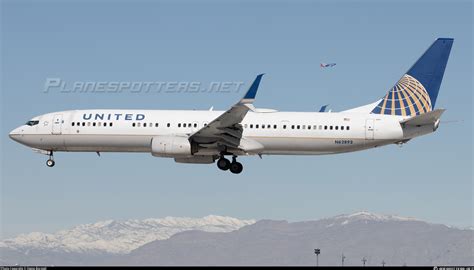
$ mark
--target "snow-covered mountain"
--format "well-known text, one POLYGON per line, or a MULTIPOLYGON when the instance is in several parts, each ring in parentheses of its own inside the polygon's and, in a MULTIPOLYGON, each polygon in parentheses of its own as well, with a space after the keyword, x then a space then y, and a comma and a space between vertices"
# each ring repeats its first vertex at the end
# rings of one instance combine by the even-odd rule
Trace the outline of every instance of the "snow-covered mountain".
POLYGON ((208 216, 201 218, 180 218, 170 217, 158 219, 115 221, 110 220, 78 226, 52 234, 40 233, 23 234, 11 239, 6 239, 0 242, 0 264, 9 265, 162 265, 314 265, 313 248, 321 248, 320 265, 339 265, 342 252, 347 256, 346 265, 360 265, 362 257, 366 257, 369 265, 378 265, 383 259, 390 265, 461 265, 474 263, 474 231, 470 229, 461 229, 446 225, 429 223, 415 218, 377 214, 366 212, 357 212, 310 221, 292 222, 268 220, 240 220, 232 217, 208 216))
POLYGON ((351 222, 362 221, 366 223, 371 222, 377 222, 400 221, 423 221, 412 217, 405 217, 394 215, 387 215, 372 213, 365 211, 357 212, 350 214, 344 214, 333 217, 327 218, 321 220, 335 221, 329 225, 331 226, 337 223, 341 225, 345 225, 351 222))
POLYGON ((145 244, 153 241, 166 239, 175 234, 183 231, 198 230, 210 232, 229 232, 251 224, 255 223, 255 220, 240 220, 236 218, 212 215, 201 218, 169 217, 157 219, 153 218, 141 220, 132 219, 123 221, 116 221, 112 220, 102 221, 96 223, 80 225, 73 228, 59 231, 53 234, 37 232, 18 235, 17 237, 0 241, 0 247, 26 252, 31 249, 56 251, 65 252, 96 253, 101 252, 119 254, 127 253, 145 244))

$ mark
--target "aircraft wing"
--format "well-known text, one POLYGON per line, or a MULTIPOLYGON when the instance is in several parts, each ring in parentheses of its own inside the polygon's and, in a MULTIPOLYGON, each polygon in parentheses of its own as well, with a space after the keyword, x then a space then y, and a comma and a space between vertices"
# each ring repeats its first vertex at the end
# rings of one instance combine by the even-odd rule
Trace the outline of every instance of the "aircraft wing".
MULTIPOLYGON (((242 99, 228 110, 189 137, 190 142, 196 143, 203 147, 213 147, 226 146, 232 148, 242 148, 242 146, 247 145, 251 148, 257 147, 254 142, 248 142, 244 139, 241 143, 243 129, 240 123, 244 118, 248 111, 254 109, 253 104, 261 79, 264 74, 260 74, 256 78, 242 99)), ((241 149, 245 151, 247 149, 241 149)))

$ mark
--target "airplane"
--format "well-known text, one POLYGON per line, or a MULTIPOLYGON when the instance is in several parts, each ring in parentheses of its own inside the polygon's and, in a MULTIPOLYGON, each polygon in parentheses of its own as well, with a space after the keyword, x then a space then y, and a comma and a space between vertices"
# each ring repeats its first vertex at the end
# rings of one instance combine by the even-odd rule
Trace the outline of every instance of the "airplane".
POLYGON ((324 63, 320 63, 320 66, 321 68, 332 67, 336 65, 336 63, 330 63, 328 64, 324 63))
POLYGON ((157 157, 174 158, 175 162, 182 163, 207 164, 216 163, 219 169, 236 174, 242 173, 243 166, 236 158, 240 156, 284 155, 320 155, 353 152, 393 144, 403 144, 416 137, 432 133, 438 129, 444 109, 435 109, 436 101, 453 42, 453 38, 438 38, 388 92, 384 97, 370 104, 339 112, 280 112, 275 110, 257 108, 253 105, 263 74, 258 75, 242 99, 225 111, 205 110, 119 110, 101 109, 60 111, 37 116, 10 132, 9 137, 15 141, 31 148, 35 151, 49 156, 46 164, 50 167, 56 165, 52 154, 59 151, 72 152, 115 152, 145 152, 157 157))

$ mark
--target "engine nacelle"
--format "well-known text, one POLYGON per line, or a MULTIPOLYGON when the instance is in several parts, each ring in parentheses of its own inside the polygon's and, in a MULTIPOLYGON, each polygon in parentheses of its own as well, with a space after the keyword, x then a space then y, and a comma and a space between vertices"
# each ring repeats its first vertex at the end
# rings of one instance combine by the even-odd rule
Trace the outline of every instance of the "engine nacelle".
POLYGON ((192 156, 191 149, 191 145, 187 137, 173 136, 157 136, 152 138, 151 147, 151 152, 153 156, 158 157, 166 157, 187 156, 192 156))

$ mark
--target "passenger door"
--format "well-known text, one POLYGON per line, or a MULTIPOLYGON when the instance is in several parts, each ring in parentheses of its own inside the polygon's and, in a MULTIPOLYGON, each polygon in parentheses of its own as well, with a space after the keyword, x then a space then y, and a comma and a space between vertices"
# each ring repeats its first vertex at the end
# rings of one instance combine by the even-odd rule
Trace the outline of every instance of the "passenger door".
POLYGON ((53 116, 52 133, 53 134, 57 135, 62 134, 62 127, 63 119, 62 114, 57 114, 53 116))
POLYGON ((375 122, 374 119, 366 119, 365 132, 365 136, 366 140, 373 140, 374 138, 374 132, 375 128, 374 126, 375 122))

